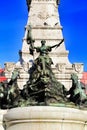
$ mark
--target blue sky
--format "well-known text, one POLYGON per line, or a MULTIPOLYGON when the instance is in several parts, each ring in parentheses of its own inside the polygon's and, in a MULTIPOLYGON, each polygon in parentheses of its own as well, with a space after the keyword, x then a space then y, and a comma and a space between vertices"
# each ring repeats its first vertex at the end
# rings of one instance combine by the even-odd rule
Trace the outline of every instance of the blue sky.
MULTIPOLYGON (((80 1, 78 0, 60 0, 60 4, 59 9, 61 25, 63 26, 63 34, 65 41, 66 49, 69 50, 69 59, 71 63, 76 63, 74 62, 80 63, 84 63, 84 70, 87 71, 87 0, 80 1)), ((14 1, 10 0, 6 1, 2 0, 0 3, 0 63, 3 68, 4 63, 7 62, 17 62, 19 58, 18 53, 19 49, 23 48, 22 47, 22 39, 24 36, 24 26, 26 25, 27 21, 27 17, 28 13, 27 11, 26 0, 16 0, 14 1)))

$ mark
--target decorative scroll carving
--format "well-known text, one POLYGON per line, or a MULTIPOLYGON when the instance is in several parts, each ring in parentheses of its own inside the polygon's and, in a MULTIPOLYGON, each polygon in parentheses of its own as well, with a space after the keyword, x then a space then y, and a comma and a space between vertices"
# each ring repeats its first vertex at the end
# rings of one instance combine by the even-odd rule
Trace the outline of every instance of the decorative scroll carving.
POLYGON ((5 64, 5 71, 12 72, 14 70, 15 64, 16 63, 8 62, 6 63, 5 64))
POLYGON ((58 63, 57 65, 56 63, 57 70, 60 72, 64 72, 65 70, 65 64, 63 63, 58 63))
POLYGON ((78 72, 83 72, 83 65, 78 63, 76 63, 72 65, 73 69, 77 72, 80 73, 78 72))
POLYGON ((48 13, 44 12, 46 13, 41 12, 38 14, 38 18, 42 19, 46 19, 50 17, 48 13))

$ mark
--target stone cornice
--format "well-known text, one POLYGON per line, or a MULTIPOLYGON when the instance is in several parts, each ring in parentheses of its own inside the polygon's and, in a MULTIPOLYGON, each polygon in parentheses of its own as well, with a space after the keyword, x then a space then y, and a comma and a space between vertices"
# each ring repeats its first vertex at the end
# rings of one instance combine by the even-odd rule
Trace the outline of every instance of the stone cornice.
MULTIPOLYGON (((32 27, 32 29, 49 29, 53 30, 51 29, 57 30, 58 29, 62 29, 62 26, 53 26, 55 27, 47 26, 34 26, 36 27, 32 27)), ((27 27, 28 26, 25 26, 25 30, 27 27)))
MULTIPOLYGON (((55 56, 59 56, 58 57, 60 56, 65 57, 68 55, 69 51, 63 51, 65 52, 56 53, 52 52, 48 55, 53 57, 55 56)), ((29 52, 22 51, 23 54, 29 54, 29 52)), ((37 54, 36 52, 35 54, 37 54)))
POLYGON ((35 2, 46 2, 44 1, 49 2, 47 1, 51 2, 54 1, 52 2, 56 2, 57 6, 60 2, 60 0, 26 0, 26 2, 28 7, 28 11, 30 9, 30 5, 32 1, 35 2))

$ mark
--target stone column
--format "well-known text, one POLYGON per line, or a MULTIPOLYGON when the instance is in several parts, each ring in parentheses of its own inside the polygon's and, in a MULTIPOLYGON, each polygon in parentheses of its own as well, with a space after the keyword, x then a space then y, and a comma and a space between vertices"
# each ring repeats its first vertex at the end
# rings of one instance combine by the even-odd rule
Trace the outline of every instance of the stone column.
POLYGON ((4 117, 5 120, 7 125, 7 129, 5 130, 87 130, 86 121, 87 123, 87 111, 77 109, 73 108, 61 107, 42 106, 33 106, 29 107, 16 108, 9 110, 7 114, 4 117))
MULTIPOLYGON (((62 28, 61 24, 60 23, 59 11, 58 10, 59 5, 59 0, 31 0, 27 0, 28 10, 29 8, 27 24, 25 28, 25 34, 23 39, 22 52, 22 56, 25 61, 28 61, 32 59, 31 55, 29 55, 29 45, 28 45, 26 40, 27 34, 27 28, 30 24, 32 28, 31 31, 32 36, 35 40, 34 46, 40 46, 40 43, 42 39, 46 40, 46 45, 52 45, 50 46, 57 44, 63 39, 62 28)), ((51 58, 54 60, 54 64, 66 61, 67 64, 70 64, 68 60, 68 51, 66 50, 65 43, 63 42, 60 47, 57 48, 52 50, 52 52, 50 54, 51 58)), ((37 54, 35 54, 35 59, 37 56, 37 54)))

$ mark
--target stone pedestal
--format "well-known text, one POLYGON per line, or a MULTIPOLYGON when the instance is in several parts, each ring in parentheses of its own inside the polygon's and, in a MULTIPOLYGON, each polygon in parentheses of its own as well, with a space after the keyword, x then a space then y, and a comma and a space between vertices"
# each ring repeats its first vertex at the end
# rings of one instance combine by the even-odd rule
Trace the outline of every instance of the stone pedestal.
POLYGON ((34 107, 29 107, 15 108, 8 111, 8 112, 4 117, 4 118, 6 122, 7 128, 6 130, 87 130, 87 116, 87 111, 77 109, 73 108, 59 107, 43 106, 32 106, 34 107))
POLYGON ((0 110, 0 130, 4 130, 4 126, 3 119, 3 115, 6 114, 7 110, 0 110))

